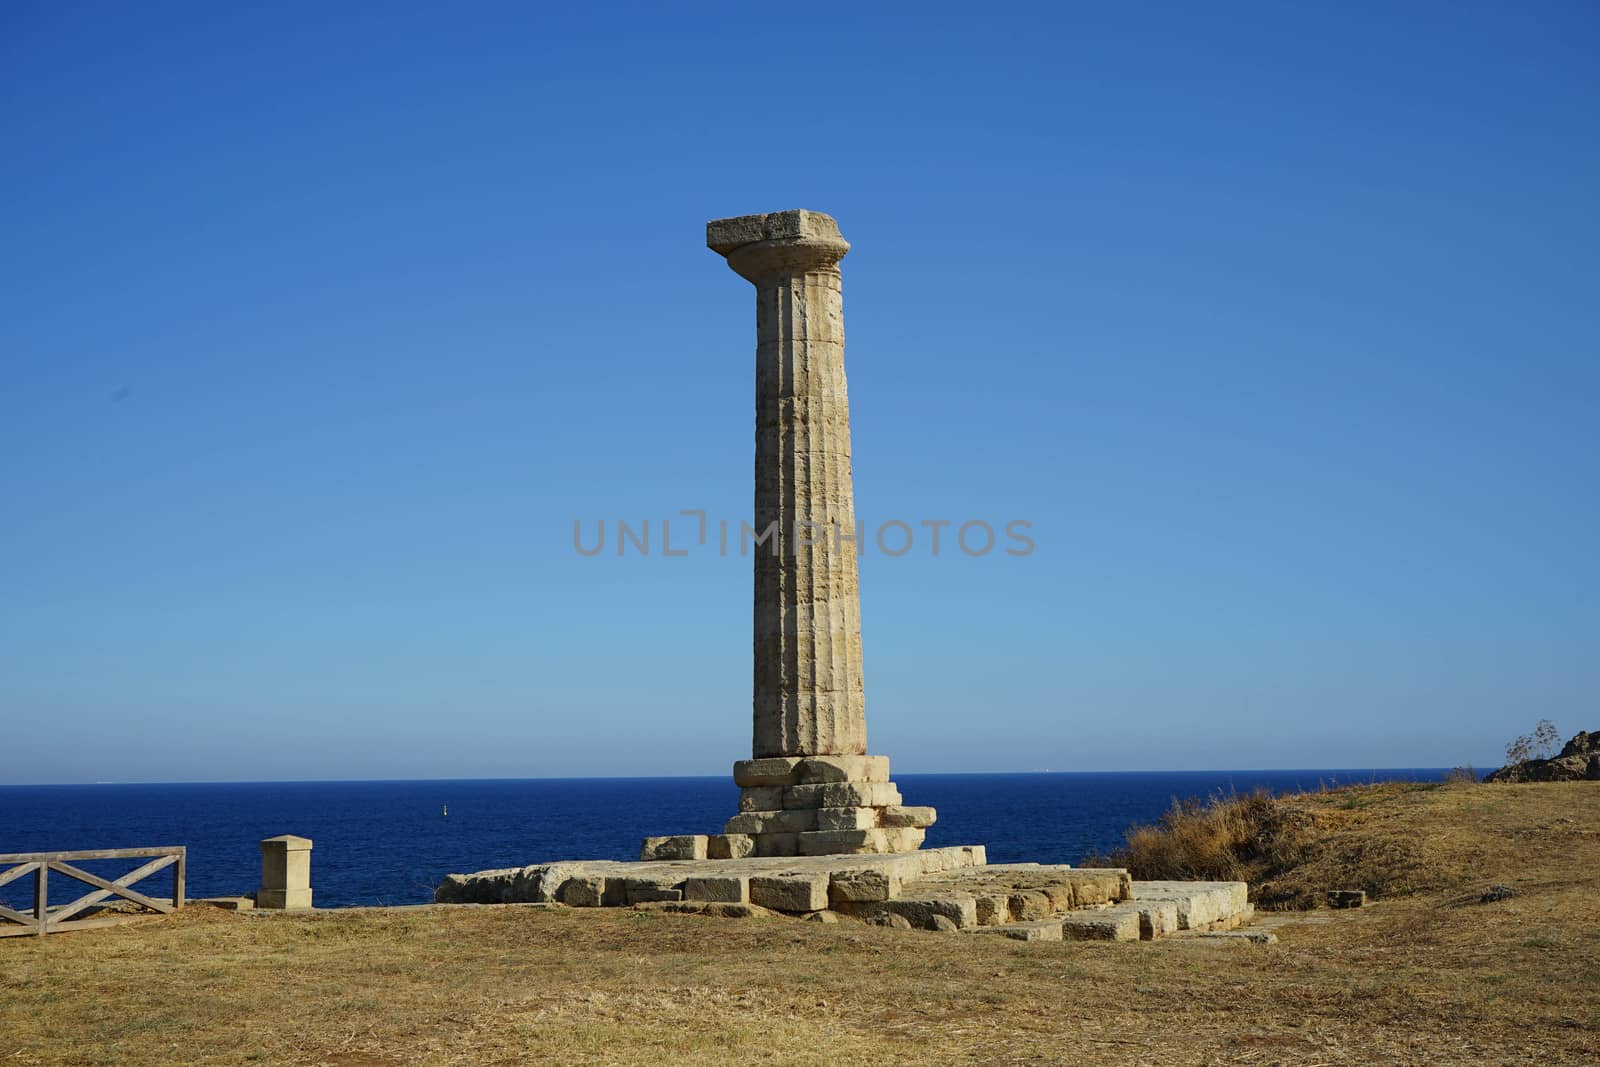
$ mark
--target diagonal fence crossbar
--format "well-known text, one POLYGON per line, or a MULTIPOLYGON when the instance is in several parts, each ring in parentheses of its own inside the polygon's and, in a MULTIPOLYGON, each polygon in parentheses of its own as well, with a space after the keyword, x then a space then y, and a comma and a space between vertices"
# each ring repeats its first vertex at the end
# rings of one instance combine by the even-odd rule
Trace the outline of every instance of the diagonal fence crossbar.
POLYGON ((34 905, 31 914, 0 904, 0 937, 44 934, 122 922, 135 916, 125 915, 76 919, 72 917, 114 896, 159 913, 169 913, 184 906, 186 851, 184 846, 73 851, 61 852, 0 854, 0 887, 30 874, 34 875, 34 905), (111 880, 76 866, 76 862, 108 859, 149 859, 145 864, 111 880), (91 887, 89 892, 66 904, 50 907, 48 899, 52 872, 91 887), (166 868, 174 870, 172 899, 155 898, 130 887, 135 883, 166 868))

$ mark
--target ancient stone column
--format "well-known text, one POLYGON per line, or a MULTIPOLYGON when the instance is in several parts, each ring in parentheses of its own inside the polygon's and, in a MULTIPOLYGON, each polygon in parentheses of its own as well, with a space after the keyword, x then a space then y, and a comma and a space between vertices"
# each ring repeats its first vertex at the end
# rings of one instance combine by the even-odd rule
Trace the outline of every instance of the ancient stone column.
MULTIPOLYGON (((734 777, 741 790, 739 813, 706 841, 704 854, 714 858, 910 851, 919 847, 936 814, 930 807, 903 807, 885 757, 867 755, 856 538, 839 262, 850 249, 832 218, 817 212, 791 211, 712 221, 707 228, 707 244, 755 287, 757 316, 754 532, 753 758, 735 762, 734 777)), ((700 848, 697 839, 650 838, 641 851, 646 859, 700 848)))
POLYGON ((839 261, 850 250, 832 217, 806 210, 719 220, 708 224, 708 246, 726 257, 731 268, 755 285, 757 318, 754 529, 770 539, 754 546, 754 633, 753 756, 862 755, 866 750, 857 560, 839 261))

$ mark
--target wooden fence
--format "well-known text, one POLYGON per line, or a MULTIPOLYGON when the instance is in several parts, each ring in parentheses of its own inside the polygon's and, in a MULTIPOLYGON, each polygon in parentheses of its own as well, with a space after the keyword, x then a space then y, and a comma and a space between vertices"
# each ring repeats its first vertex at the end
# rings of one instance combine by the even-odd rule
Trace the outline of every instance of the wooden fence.
POLYGON ((0 887, 32 873, 34 877, 34 904, 31 915, 0 904, 0 937, 44 934, 124 922, 138 915, 126 914, 79 919, 72 917, 116 895, 163 914, 184 907, 186 848, 182 846, 33 853, 0 854, 0 887), (146 858, 150 861, 112 881, 74 866, 70 861, 146 858), (48 900, 52 872, 88 885, 91 891, 70 902, 51 909, 48 900), (173 867, 173 894, 170 900, 151 897, 130 888, 132 884, 168 867, 173 867))

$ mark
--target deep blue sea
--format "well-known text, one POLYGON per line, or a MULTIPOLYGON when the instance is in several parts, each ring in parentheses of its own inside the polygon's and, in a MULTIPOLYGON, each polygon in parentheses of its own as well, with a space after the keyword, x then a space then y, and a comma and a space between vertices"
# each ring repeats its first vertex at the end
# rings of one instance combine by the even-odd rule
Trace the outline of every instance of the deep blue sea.
MULTIPOLYGON (((175 845, 188 846, 187 893, 192 897, 252 893, 260 881, 259 839, 288 832, 313 839, 312 880, 316 904, 323 907, 427 902, 444 874, 565 859, 636 859, 641 836, 716 832, 736 810, 737 790, 727 777, 712 778, 469 780, 37 786, 0 786, 0 853, 175 845)), ((1177 799, 1264 788, 1284 793, 1373 780, 1439 780, 1443 769, 1052 773, 988 775, 895 775, 907 804, 936 806, 939 817, 924 846, 985 843, 991 862, 1026 861, 1078 863, 1085 854, 1116 848, 1130 824, 1155 820, 1177 799)), ((32 893, 31 875, 0 889, 0 900, 16 907, 32 893)), ((138 861, 107 861, 83 866, 105 876, 131 869, 138 861)), ((158 896, 170 892, 170 880, 160 873, 138 887, 158 896)), ((78 882, 51 894, 66 901, 78 882)))

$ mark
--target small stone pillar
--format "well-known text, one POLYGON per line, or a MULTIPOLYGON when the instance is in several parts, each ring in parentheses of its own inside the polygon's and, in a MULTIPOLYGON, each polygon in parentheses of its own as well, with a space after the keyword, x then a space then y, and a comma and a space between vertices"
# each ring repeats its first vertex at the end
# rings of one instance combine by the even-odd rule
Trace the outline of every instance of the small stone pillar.
POLYGON ((314 844, 310 839, 288 834, 261 840, 260 845, 262 856, 262 881, 256 899, 256 907, 271 909, 296 909, 312 907, 312 891, 310 887, 310 852, 314 844))

